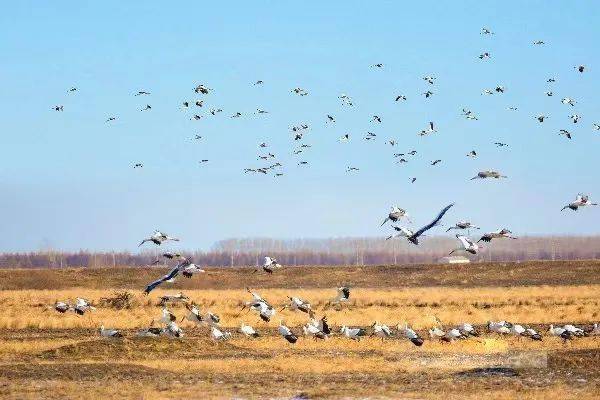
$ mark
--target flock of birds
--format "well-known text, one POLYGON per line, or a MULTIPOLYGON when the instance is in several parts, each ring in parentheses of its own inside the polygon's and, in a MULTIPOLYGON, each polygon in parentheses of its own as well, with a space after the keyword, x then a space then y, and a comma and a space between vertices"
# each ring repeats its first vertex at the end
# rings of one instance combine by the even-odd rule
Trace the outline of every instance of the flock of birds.
MULTIPOLYGON (((367 336, 380 338, 383 342, 386 338, 398 337, 409 341, 416 346, 423 346, 424 338, 406 323, 397 323, 395 334, 389 326, 376 321, 369 328, 341 325, 337 331, 332 328, 325 315, 318 317, 312 307, 310 302, 296 296, 288 296, 289 302, 280 308, 279 314, 286 310, 307 314, 307 322, 302 327, 303 336, 318 340, 325 340, 337 333, 346 338, 358 341, 367 336)), ((187 312, 179 321, 187 320, 196 326, 205 326, 209 328, 211 338, 217 341, 225 341, 234 337, 234 333, 224 329, 220 316, 210 311, 202 312, 197 304, 184 294, 180 293, 161 295, 159 304, 162 308, 160 317, 151 321, 150 326, 142 328, 135 335, 139 337, 155 337, 164 336, 172 338, 180 338, 184 336, 184 330, 178 325, 178 317, 167 307, 171 304, 183 303, 187 312)), ((165 283, 173 283, 180 273, 187 278, 206 271, 179 253, 165 252, 161 256, 169 260, 177 260, 176 265, 165 275, 148 284, 143 292, 146 296, 157 287, 165 283)), ((442 342, 451 342, 468 339, 479 340, 480 333, 474 325, 466 322, 446 329, 438 318, 434 315, 435 323, 427 332, 430 340, 438 340, 442 342)), ((487 332, 541 341, 543 335, 531 327, 504 321, 489 321, 485 327, 487 332)), ((254 312, 261 322, 268 323, 277 315, 276 307, 257 292, 247 289, 251 298, 244 302, 240 311, 254 312)), ((581 336, 600 336, 600 327, 597 323, 587 329, 568 324, 561 326, 550 325, 546 334, 560 338, 565 342, 581 336)), ((73 304, 58 300, 53 307, 59 313, 73 312, 80 315, 97 310, 88 300, 78 297, 73 304)), ((415 232, 407 232, 403 235, 412 243, 418 246, 418 239, 425 232, 438 224, 444 215, 452 206, 452 203, 443 209, 432 222, 415 232)), ((328 304, 335 305, 339 309, 350 300, 351 290, 347 285, 337 288, 336 295, 330 299, 328 304)), ((156 230, 152 235, 142 240, 140 245, 150 242, 160 247, 164 242, 180 240, 156 230)), ((277 331, 282 338, 292 344, 298 342, 298 335, 280 319, 277 331)), ((269 275, 283 267, 275 258, 266 256, 261 269, 269 275)), ((258 338, 262 334, 251 325, 242 322, 239 328, 239 334, 249 338, 258 338)), ((121 338, 125 335, 118 329, 106 328, 101 324, 99 332, 102 337, 111 338, 121 338)), ((479 241, 490 241, 495 238, 506 237, 513 238, 508 230, 502 230, 484 234, 479 241)), ((461 250, 475 253, 478 245, 464 236, 457 235, 462 244, 461 250)), ((394 221, 407 216, 405 211, 396 209, 384 221, 390 220, 394 221)), ((478 228, 467 222, 462 221, 446 230, 478 228)), ((158 264, 162 261, 158 259, 153 264, 158 264)), ((260 271, 256 268, 253 273, 260 271)))
MULTIPOLYGON (((183 302, 188 312, 180 321, 187 320, 197 325, 207 325, 214 340, 227 340, 234 335, 222 328, 220 317, 209 311, 202 313, 197 305, 181 293, 161 297, 162 312, 160 317, 149 326, 139 331, 138 336, 151 337, 164 335, 177 338, 182 337, 183 332, 174 313, 166 307, 170 303, 183 302), (157 321, 160 326, 153 326, 157 321)), ((393 230, 387 239, 403 238, 417 246, 427 231, 441 224, 441 220, 454 204, 449 204, 440 211, 431 222, 416 230, 397 224, 405 219, 412 224, 406 210, 398 206, 393 206, 381 225, 385 225, 389 220, 393 230)), ((481 229, 470 221, 460 220, 445 230, 467 231, 467 235, 455 234, 460 245, 450 251, 449 255, 460 253, 476 254, 484 248, 479 243, 502 239, 517 239, 509 229, 502 228, 484 233, 476 241, 469 237, 470 231, 481 229)), ((317 317, 309 302, 297 297, 289 296, 289 302, 281 310, 299 311, 308 315, 308 321, 302 328, 304 335, 318 339, 326 339, 334 333, 325 316, 317 317)), ((206 271, 178 253, 164 252, 161 257, 170 260, 177 260, 176 265, 166 274, 149 283, 143 291, 147 296, 158 286, 174 281, 181 273, 186 279, 206 271)), ((200 84, 192 89, 198 98, 182 101, 181 108, 194 110, 189 118, 195 122, 224 113, 222 108, 209 105, 208 97, 213 90, 204 84, 200 84)), ((479 336, 479 332, 471 324, 465 323, 446 329, 436 317, 436 324, 428 331, 430 338, 450 342, 479 336)), ((258 143, 259 152, 257 159, 265 165, 244 168, 244 173, 283 175, 283 164, 270 149, 268 142, 258 143)), ((489 332, 541 340, 542 335, 530 327, 503 321, 489 321, 486 327, 489 332)), ((303 122, 289 127, 293 146, 292 154, 299 157, 297 166, 305 166, 309 164, 301 155, 313 146, 306 142, 311 124, 303 122)), ((252 299, 245 302, 243 308, 256 313, 260 320, 268 323, 276 314, 276 309, 272 304, 256 292, 248 290, 252 299)), ((600 335, 600 327, 596 323, 588 332, 571 324, 560 327, 550 326, 547 334, 567 340, 583 335, 600 335)), ((72 312, 81 315, 96 309, 86 300, 78 297, 74 303, 58 302, 53 306, 56 311, 62 313, 72 312)), ((406 323, 396 325, 397 334, 418 346, 423 345, 424 339, 406 323)), ((150 243, 160 246, 167 242, 180 240, 156 230, 152 235, 142 240, 138 246, 150 243)), ((342 325, 339 330, 340 334, 350 339, 359 340, 368 334, 367 329, 342 325)), ((371 326, 370 335, 384 339, 395 336, 391 328, 377 321, 371 326)), ((561 208, 576 211, 584 207, 598 205, 591 202, 587 194, 579 194, 575 200, 561 208)), ((470 180, 506 180, 507 176, 496 170, 481 170, 470 180)), ((281 319, 277 331, 288 342, 295 343, 299 337, 281 319)), ((427 75, 422 78, 427 89, 421 94, 426 100, 435 95, 436 76, 427 75)), ((349 301, 351 291, 349 287, 340 287, 330 303, 339 305, 349 301)), ((265 257, 262 269, 268 275, 283 267, 272 257, 265 257)), ((408 163, 410 158, 417 154, 417 150, 396 152, 392 155, 398 164, 408 163)), ((431 120, 416 134, 421 137, 436 134, 439 127, 431 120)), ((245 336, 255 338, 261 335, 252 326, 242 323, 238 331, 245 336)), ((508 90, 503 84, 481 91, 484 96, 501 95, 508 90)), ((103 337, 123 337, 122 332, 101 326, 100 333, 103 337)), ((342 93, 338 98, 342 107, 350 108, 354 106, 353 97, 342 93)), ((571 110, 576 110, 577 100, 564 96, 560 102, 571 110)), ((467 108, 462 108, 462 116, 468 120, 475 121, 479 119, 475 112, 467 108)), ((291 90, 292 95, 303 97, 309 96, 309 91, 301 87, 296 87, 291 90)), ((408 101, 408 95, 399 92, 393 99, 394 103, 408 101)), ((324 124, 336 124, 336 116, 325 113, 324 124)), ((376 114, 371 116, 371 123, 377 125, 382 123, 384 116, 376 114)), ((370 131, 363 138, 366 142, 378 139, 378 134, 370 131)), ((573 124, 578 124, 582 117, 575 112, 568 116, 573 124)), ((341 143, 349 142, 352 138, 351 133, 345 133, 337 139, 341 143)), ((492 60, 491 52, 481 52, 478 58, 482 61, 492 60)), ((573 138, 572 132, 567 129, 562 129, 557 133, 569 139, 573 138)), ((550 116, 539 114, 533 117, 542 125, 550 116)), ((587 69, 585 65, 575 65, 575 73, 584 73, 587 69)), ((384 143, 394 148, 399 144, 393 137, 384 143)), ((134 96, 150 97, 151 93, 141 89, 134 96)), ((471 158, 478 158, 478 152, 474 148, 465 155, 471 158)), ((345 169, 349 173, 361 171, 359 167, 350 165, 345 169)), ((152 104, 145 103, 139 111, 147 112, 152 110, 152 104)), ((258 107, 254 114, 265 116, 270 112, 258 107)), ((483 28, 480 33, 486 36, 495 35, 489 28, 483 28)), ((244 114, 238 111, 230 113, 230 118, 242 118, 244 114)), ((55 112, 65 112, 64 106, 59 104, 52 107, 55 112)), ((113 115, 106 118, 108 125, 119 118, 113 115)), ((384 64, 378 63, 370 66, 375 69, 384 69, 384 64)), ((132 168, 144 168, 143 162, 135 162, 132 168)), ((434 159, 429 165, 435 166, 441 163, 442 159, 434 159)), ((510 146, 502 142, 493 142, 499 148, 510 146)), ((543 46, 545 41, 535 40, 533 46, 543 46)), ((592 126, 595 131, 600 131, 600 124, 594 122, 592 126)), ((555 93, 549 89, 544 95, 551 98, 555 93)), ((261 86, 265 83, 258 79, 252 85, 261 86)), ((74 94, 79 89, 72 87, 67 91, 74 94)), ((557 81, 551 77, 546 82, 550 85, 557 81)), ((193 140, 201 140, 203 136, 196 134, 193 140)), ((199 164, 208 163, 209 159, 200 159, 199 164)), ((518 107, 510 106, 509 111, 517 111, 518 107)), ((417 178, 413 177, 409 180, 414 183, 417 178)))
MULTIPOLYGON (((181 101, 181 108, 185 110, 193 109, 191 116, 186 114, 191 121, 199 121, 225 113, 222 108, 208 104, 213 89, 204 84, 198 84, 193 89, 196 99, 181 101)), ((267 175, 271 173, 276 177, 284 175, 283 163, 271 149, 268 142, 263 141, 258 144, 259 153, 257 158, 263 165, 245 167, 242 172, 267 175)), ((302 157, 313 145, 306 142, 312 123, 302 122, 289 126, 293 146, 291 154, 298 157, 297 166, 306 166, 310 163, 302 157)), ((434 75, 426 75, 422 77, 427 89, 421 94, 426 100, 435 95, 437 79, 434 75)), ((481 170, 471 179, 494 179, 507 178, 507 176, 496 170, 481 170)), ((480 94, 488 96, 504 94, 508 89, 505 85, 496 84, 491 88, 484 88, 480 94)), ((401 152, 394 152, 393 156, 398 164, 408 163, 411 157, 417 154, 416 150, 401 152)), ((424 128, 416 133, 420 136, 426 136, 438 133, 437 125, 432 121, 428 121, 424 128)), ((343 108, 350 108, 354 107, 354 99, 349 95, 344 93, 337 96, 343 108)), ((466 119, 473 121, 480 120, 476 112, 463 106, 461 115, 466 119)), ((576 110, 578 102, 572 97, 566 96, 559 101, 571 110, 576 110)), ((303 97, 309 96, 309 91, 301 87, 296 87, 290 90, 292 95, 303 97)), ((389 102, 408 102, 410 97, 403 93, 397 93, 389 102)), ((336 116, 326 112, 323 118, 326 125, 336 125, 336 116)), ((376 133, 368 130, 362 138, 366 141, 373 141, 381 137, 376 133)), ((370 117, 370 122, 376 126, 382 124, 384 116, 376 114, 370 117)), ((481 61, 489 62, 493 57, 489 51, 484 51, 477 57, 481 61)), ((575 111, 568 115, 573 124, 578 124, 583 117, 575 111)), ((559 130, 558 134, 570 139, 575 135, 566 127, 559 130)), ((347 132, 339 137, 338 142, 343 143, 349 142, 354 136, 347 132)), ((386 138, 385 143, 395 149, 400 144, 396 138, 386 138)), ((533 116, 541 124, 551 117, 543 113, 533 116)), ((573 70, 582 75, 587 71, 586 65, 575 65, 573 70)), ((270 111, 260 108, 251 114, 264 117, 268 115, 270 111)), ((229 114, 229 118, 242 118, 249 114, 236 111, 229 114)), ((151 91, 139 90, 133 96, 151 97, 151 91)), ((360 171, 360 166, 348 165, 345 172, 351 173, 360 171)), ((478 153, 474 148, 465 153, 469 158, 478 158, 478 153)), ((487 28, 482 28, 481 35, 492 37, 495 33, 487 28)), ((152 104, 145 103, 138 111, 147 112, 152 110, 152 104)), ((113 123, 120 118, 112 114, 106 118, 105 123, 113 123)), ((60 113, 65 111, 64 105, 58 104, 51 108, 60 113)), ((384 63, 376 63, 370 67, 379 70, 385 68, 384 63)), ((144 168, 144 162, 137 161, 132 164, 134 168, 144 168)), ((256 87, 265 85, 264 80, 257 80, 251 84, 256 87)), ((434 166, 442 163, 442 159, 434 159, 428 163, 434 166)), ((535 40, 533 46, 545 46, 545 42, 541 40, 535 40)), ((555 83, 557 78, 550 77, 545 80, 548 85, 555 83)), ((549 89, 543 94, 548 97, 554 96, 554 90, 549 89)), ((592 129, 600 132, 600 123, 592 123, 592 129)), ((494 142, 496 147, 508 147, 508 143, 494 142)), ((194 134, 193 139, 197 141, 203 139, 202 134, 194 134)), ((73 93, 78 92, 78 87, 72 87, 66 92, 73 93)), ((210 159, 200 159, 199 164, 209 163, 210 159)), ((510 106, 507 110, 518 111, 518 107, 510 106)), ((409 181, 413 183, 418 179, 412 176, 409 181)))

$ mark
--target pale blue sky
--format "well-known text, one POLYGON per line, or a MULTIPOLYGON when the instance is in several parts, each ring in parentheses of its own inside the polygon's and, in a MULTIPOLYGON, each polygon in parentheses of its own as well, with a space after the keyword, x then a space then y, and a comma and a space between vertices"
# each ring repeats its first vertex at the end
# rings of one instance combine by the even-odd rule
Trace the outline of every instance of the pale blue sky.
POLYGON ((140 239, 156 228, 181 237, 183 249, 208 248, 214 241, 228 237, 269 236, 277 238, 387 235, 379 225, 393 203, 406 208, 420 226, 450 202, 457 202, 444 221, 446 225, 465 218, 489 230, 505 226, 520 234, 599 234, 600 208, 560 214, 560 208, 582 190, 600 201, 599 173, 597 166, 600 132, 592 130, 592 122, 600 123, 599 76, 600 5, 593 1, 398 2, 329 1, 323 2, 259 1, 221 2, 21 1, 3 5, 0 21, 0 115, 3 149, 0 167, 1 251, 31 251, 47 245, 60 249, 135 249, 140 239), (181 111, 181 101, 198 99, 192 89, 201 82, 214 89, 205 99, 204 115, 212 106, 223 108, 223 114, 196 122, 189 119, 195 110, 181 111), (266 141, 284 167, 282 177, 243 174, 243 168, 260 166, 258 143, 266 141), (304 141, 314 146, 299 158, 291 154, 295 144, 288 127, 304 122, 312 126, 304 141), (510 177, 506 181, 468 181, 480 169, 498 169, 510 177), (395 165, 393 152, 419 151, 406 165, 395 165), (432 119, 440 132, 423 138, 416 135, 432 119), (482 96, 481 91, 501 84, 508 88, 503 95, 482 96), (459 114, 464 106, 476 112, 480 121, 467 121, 459 114), (351 95, 356 105, 351 108, 340 106, 339 94, 351 95), (311 93, 303 98, 289 92, 298 85, 311 93), (559 102, 565 95, 578 101, 574 109, 559 102), (420 78, 429 74, 438 77, 433 89, 420 78), (551 116, 542 126, 532 117, 540 112, 551 116), (573 141, 557 135, 561 127, 573 132, 573 141), (379 135, 374 143, 362 140, 367 130, 379 135), (567 116, 575 112, 583 117, 575 126, 567 116), (335 125, 325 125, 325 114, 336 115, 335 125), (495 31, 493 36, 479 35, 483 25, 495 31), (257 107, 271 111, 266 117, 253 115, 257 107), (350 132, 351 142, 343 145, 336 139, 350 132), (153 92, 149 97, 133 97, 138 89, 153 92), (483 62, 476 57, 488 50, 493 59, 483 62), (473 148, 480 154, 474 161, 464 155, 473 148), (383 117, 382 125, 369 122, 374 113, 383 117), (405 103, 393 102, 399 92, 409 97, 405 103), (495 140, 511 144, 507 150, 494 147, 495 140), (427 101, 420 94, 430 88, 436 93, 427 101), (589 68, 583 75, 572 68, 581 63, 589 68), (64 113, 50 111, 54 104, 64 104, 64 113), (120 118, 113 125, 103 123, 112 114, 120 118), (358 173, 346 174, 348 165, 362 168, 358 173), (369 67, 378 62, 386 64, 382 71, 369 67), (134 162, 144 162, 142 171, 131 168, 134 162), (383 143, 392 138, 399 142, 394 148, 383 143), (308 160, 310 167, 297 167, 298 160, 308 160), (435 158, 444 160, 437 167, 428 166, 435 158), (245 114, 237 120, 228 117, 237 111, 245 114), (138 111, 147 103, 154 107, 149 112, 138 111), (533 40, 545 40, 545 46, 533 46, 533 40), (265 82, 261 88, 252 85, 258 78, 265 82), (200 142, 191 140, 197 132, 204 137, 200 142), (518 106, 518 112, 506 111, 507 106, 518 106), (210 159, 209 163, 200 167, 197 160, 210 159), (550 87, 553 97, 543 95, 550 87), (66 94, 75 85, 78 92, 66 94))

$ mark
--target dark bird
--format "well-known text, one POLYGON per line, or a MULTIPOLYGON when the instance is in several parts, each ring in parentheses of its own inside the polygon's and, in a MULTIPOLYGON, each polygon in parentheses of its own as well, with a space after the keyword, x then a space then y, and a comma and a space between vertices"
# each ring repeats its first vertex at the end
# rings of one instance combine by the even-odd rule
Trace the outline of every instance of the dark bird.
POLYGON ((60 111, 62 112, 64 108, 62 105, 56 105, 58 106, 54 106, 53 109, 56 111, 60 111))
POLYGON ((262 85, 263 83, 263 81, 261 80, 259 80, 255 82, 254 85, 262 85))
POLYGON ((332 116, 328 114, 327 117, 327 121, 325 122, 330 122, 335 123, 335 118, 332 116))
POLYGON ((406 101, 407 99, 408 98, 404 95, 398 95, 395 99, 396 102, 400 100, 406 101))
POLYGON ((421 236, 427 231, 439 223, 439 222, 445 214, 454 204, 453 203, 443 208, 433 221, 421 228, 417 231, 407 238, 410 242, 416 245, 419 245, 418 238, 421 236))
POLYGON ((500 142, 495 142, 494 144, 499 147, 503 147, 508 146, 508 144, 500 142))
POLYGON ((150 93, 146 91, 138 91, 134 96, 146 95, 150 95, 150 93))
POLYGON ((377 122, 381 123, 382 121, 381 117, 377 116, 379 115, 375 115, 373 116, 371 121, 373 122, 377 122))
POLYGON ((152 107, 151 106, 147 104, 145 107, 146 108, 144 108, 139 111, 143 111, 150 110, 152 107))
POLYGON ((111 122, 116 120, 116 117, 110 117, 104 122, 111 122))
POLYGON ((143 164, 141 163, 136 163, 133 168, 142 168, 143 166, 143 164))
POLYGON ((196 100, 195 105, 199 107, 203 107, 203 101, 197 101, 196 100))
POLYGON ((583 73, 585 69, 585 66, 584 65, 581 65, 573 67, 581 73, 583 73))
POLYGON ((69 92, 73 92, 77 91, 77 88, 76 87, 72 87, 67 91, 69 92))
POLYGON ((434 166, 442 161, 443 160, 438 159, 436 160, 435 160, 430 164, 433 166, 434 166))
POLYGON ((411 183, 414 183, 415 182, 417 178, 415 177, 414 176, 411 180, 411 183))
POLYGON ((490 59, 491 57, 490 53, 489 52, 485 52, 481 54, 480 53, 479 58, 483 60, 484 59, 490 59))
POLYGON ((560 135, 565 135, 568 139, 572 139, 571 133, 568 131, 564 129, 560 129, 559 134, 560 135))

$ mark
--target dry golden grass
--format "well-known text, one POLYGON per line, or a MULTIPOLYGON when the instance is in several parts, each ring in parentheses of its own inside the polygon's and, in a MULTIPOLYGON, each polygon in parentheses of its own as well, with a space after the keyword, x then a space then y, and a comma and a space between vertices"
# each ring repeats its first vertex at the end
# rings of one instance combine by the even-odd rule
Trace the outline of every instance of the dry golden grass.
MULTIPOLYGON (((180 290, 160 288, 146 297, 136 290, 130 308, 121 310, 99 306, 97 311, 83 316, 56 313, 51 307, 55 301, 84 297, 96 304, 123 285, 94 290, 90 286, 103 287, 104 274, 99 272, 85 287, 49 290, 25 288, 0 292, 0 398, 28 399, 47 398, 65 399, 111 398, 160 399, 183 398, 287 398, 302 393, 311 398, 389 398, 480 399, 482 394, 501 399, 549 399, 594 398, 600 385, 600 370, 594 367, 600 362, 600 338, 582 338, 565 345, 560 339, 545 336, 542 342, 485 334, 479 338, 447 344, 428 340, 420 348, 397 336, 385 341, 367 337, 357 343, 336 334, 324 342, 302 337, 294 346, 277 336, 276 330, 280 317, 299 334, 306 314, 282 311, 267 325, 253 313, 240 312, 242 304, 251 297, 238 282, 235 289, 186 289, 182 291, 203 309, 220 314, 224 327, 235 331, 244 320, 265 335, 255 339, 246 339, 237 334, 229 342, 215 342, 210 339, 208 329, 184 322, 185 337, 179 340, 134 338, 134 331, 160 316, 159 296, 180 290), (548 357, 546 368, 521 368, 517 377, 460 375, 466 371, 506 364, 515 355, 548 357), (120 340, 101 339, 95 330, 100 324, 125 330, 127 338, 120 340)), ((598 320, 600 284, 499 287, 487 284, 480 287, 437 286, 433 287, 353 287, 351 301, 338 309, 327 302, 335 294, 335 288, 262 288, 256 290, 278 308, 286 304, 288 294, 310 301, 318 315, 327 315, 330 323, 337 331, 342 324, 367 327, 377 320, 395 327, 397 322, 407 322, 422 333, 434 323, 434 314, 449 326, 465 321, 479 325, 501 319, 536 326, 551 323, 590 323, 598 320)), ((180 318, 187 312, 180 303, 169 308, 180 318)))
MULTIPOLYGON (((335 294, 335 290, 315 289, 262 289, 259 293, 277 307, 286 304, 288 295, 298 296, 310 302, 317 313, 327 315, 331 323, 364 326, 372 324, 375 320, 394 325, 400 322, 407 322, 417 329, 429 328, 434 322, 434 314, 446 324, 455 324, 466 321, 476 324, 484 324, 489 320, 503 319, 524 324, 595 321, 599 319, 600 301, 597 295, 600 291, 600 285, 493 288, 433 288, 375 289, 357 288, 352 290, 352 301, 338 308, 328 304, 330 298, 335 294)), ((101 308, 82 317, 72 313, 60 314, 49 308, 55 301, 83 297, 96 304, 111 292, 104 290, 82 289, 60 290, 25 290, 0 292, 0 305, 5 311, 0 317, 0 328, 11 329, 38 328, 42 329, 97 328, 101 323, 115 328, 128 329, 145 326, 160 315, 159 296, 173 291, 159 289, 147 296, 137 294, 133 300, 133 308, 125 310, 101 308)), ((238 327, 242 321, 262 325, 254 313, 241 312, 242 303, 250 299, 250 295, 243 289, 233 290, 191 290, 183 292, 205 311, 209 310, 221 316, 225 327, 238 327)), ((299 326, 306 322, 305 314, 284 310, 269 325, 275 327, 281 317, 291 326, 299 326)), ((180 305, 172 305, 172 310, 181 318, 186 310, 180 305)))

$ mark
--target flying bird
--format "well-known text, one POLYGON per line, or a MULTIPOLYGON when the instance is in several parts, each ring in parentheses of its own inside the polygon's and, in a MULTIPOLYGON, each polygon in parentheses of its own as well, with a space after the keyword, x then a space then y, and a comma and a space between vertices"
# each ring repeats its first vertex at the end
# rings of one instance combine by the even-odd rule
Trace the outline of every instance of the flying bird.
POLYGON ((460 242, 461 243, 461 247, 452 250, 449 254, 450 255, 457 251, 465 251, 471 254, 476 254, 480 247, 477 243, 473 242, 470 238, 466 237, 467 236, 457 234, 456 237, 460 242))
POLYGON ((380 226, 383 226, 388 220, 394 222, 398 222, 401 218, 405 217, 409 222, 411 222, 406 211, 406 210, 403 209, 397 206, 393 206, 392 205, 391 210, 380 226))
POLYGON ((512 232, 506 228, 502 228, 492 232, 485 233, 478 241, 491 242, 493 238, 494 239, 505 238, 513 239, 517 239, 516 237, 512 236, 512 232))
POLYGON ((174 237, 172 237, 158 230, 155 230, 153 234, 149 237, 142 240, 138 246, 138 247, 142 245, 147 242, 152 242, 157 245, 161 245, 163 242, 170 241, 179 241, 179 239, 174 237))
POLYGON ((471 180, 480 179, 495 178, 493 179, 507 178, 507 176, 503 175, 500 173, 496 171, 492 170, 485 170, 487 171, 482 171, 478 172, 478 174, 472 178, 471 179, 471 180))
POLYGON ((562 208, 561 211, 562 211, 568 208, 574 211, 577 211, 580 207, 591 206, 589 205, 595 206, 599 204, 595 203, 591 203, 588 195, 579 193, 581 194, 577 195, 575 200, 562 208))
POLYGON ((447 206, 443 208, 437 216, 428 224, 424 226, 412 234, 411 236, 407 237, 407 240, 416 245, 420 244, 419 243, 418 238, 424 234, 427 231, 437 225, 442 218, 445 214, 454 204, 453 202, 447 206))

